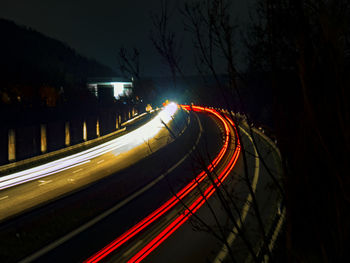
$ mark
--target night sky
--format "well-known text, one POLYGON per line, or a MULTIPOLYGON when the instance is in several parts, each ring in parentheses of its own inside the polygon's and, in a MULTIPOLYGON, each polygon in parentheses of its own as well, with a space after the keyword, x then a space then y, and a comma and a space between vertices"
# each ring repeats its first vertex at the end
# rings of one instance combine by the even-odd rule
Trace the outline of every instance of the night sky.
MULTIPOLYGON (((130 0, 126 1, 116 0, 102 0, 98 1, 82 0, 0 0, 0 17, 11 20, 20 25, 28 26, 46 35, 66 43, 80 53, 88 57, 93 58, 117 70, 117 55, 119 48, 123 45, 126 47, 137 47, 141 52, 141 74, 148 76, 152 76, 169 75, 169 72, 161 61, 149 38, 150 32, 152 25, 150 17, 150 12, 158 13, 160 0, 130 0)), ((249 5, 253 0, 240 0, 233 4, 233 14, 242 26, 247 22, 249 5)), ((183 26, 180 20, 174 24, 175 30, 182 34, 183 32, 183 26)), ((194 74, 195 70, 189 63, 188 74, 194 74)), ((184 57, 190 57, 191 52, 190 48, 186 48, 188 54, 184 53, 184 57)), ((170 1, 174 7, 174 3, 181 4, 186 0, 180 0, 178 1, 170 1)))

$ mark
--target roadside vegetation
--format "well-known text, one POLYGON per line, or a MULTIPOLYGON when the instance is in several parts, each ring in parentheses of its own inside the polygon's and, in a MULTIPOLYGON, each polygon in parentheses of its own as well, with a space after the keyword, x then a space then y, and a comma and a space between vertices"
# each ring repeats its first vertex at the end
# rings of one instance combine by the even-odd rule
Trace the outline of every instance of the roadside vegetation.
MULTIPOLYGON (((184 78, 183 65, 183 49, 194 49, 193 60, 204 80, 208 76, 216 80, 215 91, 221 95, 217 105, 234 113, 229 115, 239 126, 247 130, 253 142, 256 154, 243 145, 242 154, 243 172, 240 176, 251 196, 251 211, 254 215, 257 227, 254 231, 261 241, 260 246, 256 248, 245 236, 249 232, 242 224, 237 231, 252 262, 262 262, 268 257, 270 261, 305 262, 340 262, 347 258, 346 249, 349 245, 349 182, 347 173, 349 166, 349 100, 349 76, 350 4, 346 1, 283 0, 258 0, 252 13, 250 27, 242 32, 231 13, 232 9, 230 1, 222 0, 188 1, 182 6, 174 8, 167 1, 161 1, 161 13, 151 15, 154 26, 152 30, 151 39, 173 77, 175 90, 178 78, 184 78), (252 175, 246 160, 252 156, 256 156, 272 181, 270 191, 276 191, 276 217, 280 216, 286 207, 286 219, 278 246, 279 251, 275 251, 270 245, 272 238, 270 231, 271 224, 276 227, 276 218, 266 221, 262 220, 262 208, 251 186, 252 175), (269 125, 254 117, 254 110, 249 103, 249 98, 256 95, 249 84, 249 74, 261 74, 263 81, 260 93, 271 92, 270 114, 272 121, 269 125), (277 154, 273 146, 268 154, 257 141, 258 130, 252 127, 263 124, 270 140, 280 149, 281 170, 269 166, 267 160, 271 154, 277 154), (181 16, 186 35, 190 37, 192 46, 184 46, 182 34, 171 30, 172 18, 181 16), (244 41, 247 51, 247 71, 242 73, 237 67, 240 41, 244 41)), ((217 194, 233 225, 242 218, 233 195, 223 188, 217 194)), ((218 221, 210 228, 202 219, 198 218, 197 228, 215 234, 226 247, 233 262, 237 262, 237 255, 227 243, 225 237, 230 231, 222 232, 223 227, 218 221)), ((237 137, 243 142, 245 137, 239 128, 237 137)), ((203 99, 203 93, 196 96, 203 99)))

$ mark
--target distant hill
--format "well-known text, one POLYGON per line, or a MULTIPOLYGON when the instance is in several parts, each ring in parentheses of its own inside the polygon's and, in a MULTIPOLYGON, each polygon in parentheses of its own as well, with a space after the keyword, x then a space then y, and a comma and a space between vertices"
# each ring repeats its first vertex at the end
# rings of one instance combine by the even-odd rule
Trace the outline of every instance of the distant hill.
POLYGON ((115 72, 106 66, 102 65, 94 60, 86 58, 80 55, 66 44, 24 26, 20 26, 10 21, 4 19, 0 19, 0 84, 0 92, 5 93, 9 95, 15 91, 24 94, 26 89, 36 90, 44 85, 52 87, 58 90, 63 88, 65 92, 70 89, 80 88, 84 87, 87 78, 92 77, 107 77, 116 76, 115 72))

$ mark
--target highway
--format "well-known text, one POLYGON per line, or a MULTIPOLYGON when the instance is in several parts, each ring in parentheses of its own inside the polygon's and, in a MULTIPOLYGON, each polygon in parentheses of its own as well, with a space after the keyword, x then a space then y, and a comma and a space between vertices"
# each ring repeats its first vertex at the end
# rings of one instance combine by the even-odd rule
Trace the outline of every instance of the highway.
MULTIPOLYGON (((161 245, 155 253, 151 253, 143 262, 213 262, 217 263, 224 262, 253 262, 252 257, 233 223, 232 223, 229 218, 216 194, 213 198, 209 199, 207 204, 197 212, 196 216, 202 220, 208 225, 215 229, 218 235, 218 225, 225 229, 224 236, 231 248, 234 259, 230 257, 229 252, 224 244, 203 227, 197 227, 200 225, 196 219, 188 222, 161 245)), ((245 146, 245 151, 251 154, 247 154, 247 161, 249 165, 249 179, 258 202, 263 222, 267 232, 275 233, 279 230, 273 227, 271 222, 275 219, 278 212, 279 198, 278 193, 272 187, 272 181, 266 169, 256 157, 256 150, 248 126, 242 125, 240 129, 242 133, 242 142, 245 146)), ((252 207, 252 197, 249 192, 244 176, 242 155, 238 160, 231 175, 223 184, 223 188, 233 196, 236 196, 235 202, 241 214, 235 213, 234 214, 238 226, 245 225, 245 235, 253 247, 255 255, 259 252, 262 244, 259 235, 259 228, 255 214, 252 207)), ((259 149, 265 161, 269 164, 269 168, 277 172, 280 168, 280 160, 278 154, 268 140, 263 134, 255 132, 253 135, 259 149)), ((233 207, 230 208, 234 211, 233 207)))
MULTIPOLYGON (((193 218, 198 216, 213 224, 213 217, 208 206, 209 202, 215 208, 220 222, 227 222, 227 215, 223 213, 215 191, 240 189, 242 219, 248 221, 253 221, 250 211, 251 196, 240 179, 244 172, 241 154, 241 143, 238 139, 237 132, 241 132, 241 137, 247 151, 252 152, 256 151, 246 127, 236 127, 230 118, 230 114, 224 114, 208 108, 183 106, 187 112, 186 125, 177 128, 176 139, 173 133, 163 127, 150 137, 131 148, 132 140, 124 144, 121 152, 101 150, 102 155, 79 159, 79 165, 42 178, 37 178, 30 182, 1 190, 0 202, 0 211, 11 211, 13 219, 7 220, 9 213, 4 213, 3 222, 0 226, 1 240, 10 240, 18 246, 11 251, 0 250, 1 262, 7 262, 22 259, 22 262, 141 262, 200 262, 228 260, 227 252, 217 240, 203 231, 193 231, 193 218), (48 237, 39 237, 34 234, 39 230, 48 237), (18 257, 8 258, 8 254, 18 252, 18 257), (36 240, 31 247, 27 245, 30 240, 36 240), (14 216, 24 211, 29 211, 22 216, 14 216), (77 222, 67 225, 67 220, 77 222), (21 244, 25 246, 22 250, 18 248, 21 244), (10 197, 1 199, 1 195, 10 197)), ((264 188, 271 182, 255 156, 248 156, 250 176, 254 191, 264 188)), ((263 216, 264 220, 268 222, 277 209, 276 195, 257 191, 259 201, 265 206, 263 216)), ((269 159, 268 163, 275 167, 278 161, 263 136, 257 136, 256 139, 269 159)), ((227 231, 228 243, 235 247, 241 247, 242 239, 230 236, 234 231, 227 231)), ((246 252, 235 252, 240 259, 249 257, 246 252)), ((168 121, 170 127, 172 122, 177 122, 170 117, 168 121)), ((255 239, 254 246, 258 247, 259 240, 255 239)), ((249 234, 253 240, 254 232, 249 234)))
POLYGON ((214 159, 207 169, 212 173, 215 168, 217 176, 212 183, 208 177, 206 172, 202 172, 193 180, 160 207, 103 249, 85 262, 97 262, 101 260, 117 262, 141 262, 149 254, 154 250, 168 237, 190 218, 191 215, 196 212, 215 191, 214 182, 218 188, 220 185, 230 173, 234 166, 239 156, 240 150, 239 142, 230 139, 230 134, 235 135, 234 126, 230 128, 228 122, 213 110, 192 106, 194 111, 205 112, 213 115, 221 121, 225 131, 225 138, 223 146, 220 152, 214 159), (126 242, 128 247, 122 249, 121 252, 113 253, 126 242), (142 235, 131 242, 128 241, 138 234, 142 235))
POLYGON ((176 110, 177 105, 171 105, 148 123, 124 136, 76 154, 29 169, 15 173, 6 176, 0 177, 0 222, 7 218, 64 195, 125 168, 142 159, 149 155, 150 149, 156 151, 168 143, 169 135, 166 130, 162 126, 161 121, 169 123, 176 110))

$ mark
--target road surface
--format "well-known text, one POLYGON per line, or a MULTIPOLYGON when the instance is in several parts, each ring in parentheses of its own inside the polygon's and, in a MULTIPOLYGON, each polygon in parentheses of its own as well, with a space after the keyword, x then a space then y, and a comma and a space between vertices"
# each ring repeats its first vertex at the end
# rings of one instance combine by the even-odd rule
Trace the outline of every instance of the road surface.
MULTIPOLYGON (((229 116, 213 112, 204 112, 199 107, 195 114, 190 113, 189 124, 184 130, 178 129, 178 138, 174 139, 167 129, 163 129, 163 135, 144 145, 117 156, 109 153, 90 162, 76 167, 60 176, 56 175, 30 183, 28 187, 34 189, 45 187, 45 195, 54 192, 49 186, 60 185, 62 189, 67 189, 77 181, 86 187, 63 198, 57 199, 26 214, 7 221, 1 225, 1 239, 16 240, 17 246, 13 251, 1 251, 1 255, 20 253, 16 259, 22 258, 24 262, 80 262, 85 260, 111 262, 136 262, 140 260, 147 262, 203 262, 230 259, 221 243, 206 231, 193 231, 194 222, 192 212, 210 225, 221 224, 230 229, 234 228, 233 223, 227 221, 227 214, 223 212, 215 190, 233 191, 240 188, 239 209, 245 215, 244 220, 255 227, 256 223, 249 204, 249 192, 242 181, 243 165, 237 133, 241 131, 241 138, 247 152, 254 153, 255 149, 246 127, 240 127, 237 131, 233 123, 228 121, 229 116), (38 231, 47 235, 41 242, 34 242, 32 247, 28 246, 28 242, 39 238, 35 235, 38 231), (218 222, 213 221, 213 211, 204 201, 203 196, 208 198, 210 207, 214 208, 218 222), (66 226, 66 222, 76 220, 78 224, 66 226), (203 168, 207 168, 211 173, 203 173, 203 168), (23 243, 23 251, 17 245, 23 243), (216 174, 212 178, 206 174, 216 174), (20 226, 19 231, 12 231, 20 226), (107 249, 100 251, 109 244, 107 249), (39 248, 34 245, 41 244, 39 248)), ((263 213, 264 222, 268 223, 277 208, 276 194, 267 195, 263 189, 270 183, 269 177, 254 155, 248 155, 249 177, 260 203, 264 206, 263 213)), ((263 149, 269 164, 275 167, 278 160, 265 139, 257 134, 256 139, 259 148, 263 149)), ((240 237, 231 239, 229 231, 225 231, 224 236, 228 238, 238 258, 245 260, 248 256, 246 250, 242 249, 242 241, 240 237)), ((259 240, 252 230, 248 235, 253 242, 255 251, 259 250, 259 240)), ((21 185, 19 189, 26 194, 25 185, 21 185)), ((0 192, 12 190, 10 188, 0 192)))

